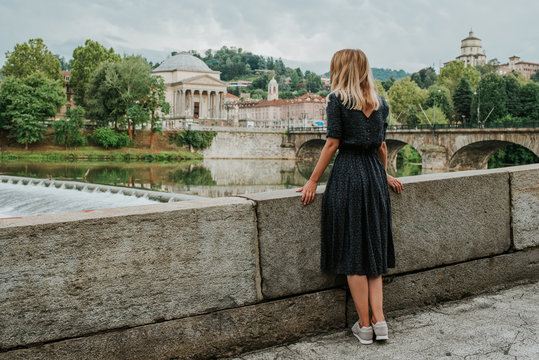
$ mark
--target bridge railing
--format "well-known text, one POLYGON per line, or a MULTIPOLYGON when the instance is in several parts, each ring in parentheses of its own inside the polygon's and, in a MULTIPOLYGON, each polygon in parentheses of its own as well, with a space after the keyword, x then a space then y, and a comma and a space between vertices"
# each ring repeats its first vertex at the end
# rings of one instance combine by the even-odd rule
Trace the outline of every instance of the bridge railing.
POLYGON ((482 122, 474 124, 461 124, 457 123, 441 124, 428 124, 406 125, 408 124, 400 125, 389 125, 387 129, 390 130, 425 130, 448 129, 466 129, 489 128, 535 128, 539 127, 539 120, 520 120, 522 121, 504 122, 488 122, 486 123, 482 122))

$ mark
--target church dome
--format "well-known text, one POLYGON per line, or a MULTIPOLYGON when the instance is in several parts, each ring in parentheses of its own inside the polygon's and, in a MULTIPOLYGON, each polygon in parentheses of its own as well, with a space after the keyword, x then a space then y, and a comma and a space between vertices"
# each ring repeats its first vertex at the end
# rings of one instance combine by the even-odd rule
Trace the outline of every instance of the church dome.
POLYGON ((213 71, 208 67, 206 63, 200 59, 186 52, 182 52, 173 56, 171 56, 164 60, 153 72, 164 72, 180 70, 181 71, 211 72, 213 71))
POLYGON ((277 80, 276 82, 275 78, 272 78, 269 83, 269 85, 277 85, 277 80))

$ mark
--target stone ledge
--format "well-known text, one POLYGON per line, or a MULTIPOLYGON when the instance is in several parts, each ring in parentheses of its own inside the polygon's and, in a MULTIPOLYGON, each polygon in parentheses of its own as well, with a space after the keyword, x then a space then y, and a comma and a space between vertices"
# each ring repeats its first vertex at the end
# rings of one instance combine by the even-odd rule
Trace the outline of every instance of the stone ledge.
MULTIPOLYGON (((77 220, 42 223, 45 217, 36 216, 20 219, 23 224, 0 228, 0 325, 0 348, 7 348, 71 337, 117 328, 136 326, 255 303, 261 298, 257 296, 256 229, 255 216, 252 201, 237 198, 198 201, 132 208, 99 210, 96 214, 72 213, 77 220)), ((59 220, 63 214, 55 214, 54 219, 59 220)))
MULTIPOLYGON (((390 270, 390 274, 405 273, 505 253, 510 247, 510 215, 509 174, 505 169, 466 171, 456 173, 431 174, 402 179, 406 190, 400 195, 391 192, 394 239, 397 256, 397 269, 390 270)), ((244 196, 256 202, 257 220, 260 251, 263 297, 272 299, 339 286, 344 283, 344 278, 321 272, 319 263, 321 200, 325 186, 319 186, 314 203, 304 207, 300 200, 301 195, 294 190, 282 190, 244 196)))
POLYGON ((233 355, 248 351, 293 341, 303 337, 319 334, 342 328, 345 324, 345 291, 340 289, 326 291, 305 295, 197 316, 133 328, 51 343, 30 348, 0 353, 0 360, 43 360, 47 359, 66 360, 150 359, 154 360, 185 359, 203 359, 233 355))
POLYGON ((511 186, 511 203, 512 217, 513 245, 515 249, 522 249, 539 246, 539 165, 529 165, 520 167, 513 167, 509 169, 511 186))
POLYGON ((232 205, 254 205, 254 203, 239 197, 224 197, 222 198, 217 198, 193 200, 189 200, 178 202, 137 206, 122 207, 60 213, 47 214, 31 216, 12 218, 0 219, 0 229, 12 227, 29 226, 64 223, 78 221, 96 219, 104 219, 128 216, 133 215, 145 215, 182 210, 207 208, 210 207, 232 205))

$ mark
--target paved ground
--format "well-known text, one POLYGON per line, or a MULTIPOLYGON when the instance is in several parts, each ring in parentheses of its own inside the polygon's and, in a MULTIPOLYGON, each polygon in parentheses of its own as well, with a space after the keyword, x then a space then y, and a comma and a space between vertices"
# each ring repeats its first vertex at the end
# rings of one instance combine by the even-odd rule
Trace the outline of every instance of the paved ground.
POLYGON ((349 331, 343 331, 307 339, 293 344, 265 349, 257 352, 248 353, 232 359, 242 360, 299 359, 446 359, 539 359, 539 282, 531 284, 520 285, 500 291, 458 301, 427 308, 412 314, 394 314, 387 319, 390 329, 390 340, 385 343, 375 343, 371 345, 361 345, 349 331))

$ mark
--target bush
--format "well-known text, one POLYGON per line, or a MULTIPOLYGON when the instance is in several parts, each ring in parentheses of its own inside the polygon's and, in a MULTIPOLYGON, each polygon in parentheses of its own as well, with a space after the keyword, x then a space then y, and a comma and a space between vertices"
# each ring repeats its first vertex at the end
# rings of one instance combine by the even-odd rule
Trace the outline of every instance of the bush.
POLYGON ((217 134, 217 132, 213 131, 188 130, 184 130, 172 134, 171 139, 172 142, 179 146, 189 145, 196 149, 203 149, 208 148, 211 144, 213 139, 217 134))
POLYGON ((113 148, 120 148, 129 145, 130 139, 128 135, 124 133, 118 133, 114 130, 110 128, 106 127, 100 127, 95 130, 93 136, 95 143, 99 145, 106 149, 113 148))

